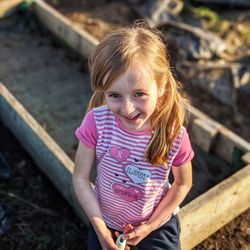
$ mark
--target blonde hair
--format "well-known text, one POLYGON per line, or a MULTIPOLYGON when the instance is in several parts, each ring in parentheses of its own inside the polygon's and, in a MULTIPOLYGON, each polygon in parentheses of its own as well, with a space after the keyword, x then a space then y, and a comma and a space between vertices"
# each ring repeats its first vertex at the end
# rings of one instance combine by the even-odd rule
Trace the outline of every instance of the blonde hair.
POLYGON ((153 131, 152 138, 145 152, 146 159, 151 163, 155 165, 166 165, 167 156, 176 137, 180 129, 184 122, 186 110, 188 106, 188 102, 180 90, 180 84, 174 78, 171 72, 166 47, 164 41, 159 31, 147 27, 144 23, 140 22, 129 28, 122 28, 109 33, 98 45, 92 57, 90 58, 89 63, 91 82, 94 93, 89 104, 88 110, 105 104, 104 92, 111 86, 112 82, 128 69, 136 58, 142 58, 151 67, 158 89, 164 91, 163 96, 159 98, 156 112, 151 116, 151 122, 153 131))

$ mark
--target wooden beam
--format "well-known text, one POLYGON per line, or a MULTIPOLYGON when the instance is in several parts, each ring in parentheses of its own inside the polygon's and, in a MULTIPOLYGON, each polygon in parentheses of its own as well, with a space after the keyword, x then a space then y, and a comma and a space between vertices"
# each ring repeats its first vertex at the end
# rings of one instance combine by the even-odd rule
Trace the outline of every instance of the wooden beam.
POLYGON ((98 40, 85 31, 79 28, 75 25, 68 19, 56 10, 42 0, 36 0, 33 4, 35 13, 42 24, 49 30, 59 38, 63 40, 64 42, 81 55, 87 58, 91 55, 94 50, 95 50, 96 46, 99 42, 98 40))
POLYGON ((224 126, 194 107, 191 106, 190 109, 191 139, 192 135, 196 140, 196 144, 208 152, 210 148, 207 144, 213 145, 213 153, 223 159, 230 163, 233 163, 233 158, 234 150, 237 149, 245 153, 250 152, 250 143, 239 136, 224 126), (202 135, 202 139, 198 136, 202 135), (198 118, 199 122, 196 122, 198 118), (204 137, 204 141, 202 140, 204 137))
POLYGON ((209 153, 216 139, 219 129, 220 126, 217 126, 217 123, 213 123, 211 119, 205 119, 197 118, 193 120, 190 132, 190 137, 192 138, 192 142, 193 142, 206 152, 209 153))
POLYGON ((250 143, 231 131, 227 128, 223 126, 221 126, 219 130, 219 135, 216 140, 214 150, 213 152, 221 158, 229 162, 229 163, 233 163, 234 154, 234 150, 237 149, 243 152, 244 153, 250 152, 250 143))
POLYGON ((18 4, 19 5, 22 1, 23 3, 23 0, 2 0, 0 3, 0 18, 2 18, 7 15, 9 11, 16 8, 18 4))
POLYGON ((249 187, 250 179, 250 165, 248 165, 209 190, 205 193, 189 203, 181 209, 179 216, 182 228, 181 241, 183 250, 187 250, 191 249, 198 244, 229 222, 242 213, 250 207, 250 191, 249 187))
POLYGON ((241 157, 241 158, 244 163, 246 164, 250 164, 250 152, 249 152, 245 154, 241 157))
POLYGON ((30 154, 37 165, 48 177, 68 202, 72 205, 76 212, 83 221, 87 224, 87 219, 75 197, 73 190, 72 179, 72 174, 74 165, 72 161, 65 153, 34 118, 30 114, 22 105, 8 90, 0 81, 0 119, 12 132, 17 138, 23 146, 30 154))

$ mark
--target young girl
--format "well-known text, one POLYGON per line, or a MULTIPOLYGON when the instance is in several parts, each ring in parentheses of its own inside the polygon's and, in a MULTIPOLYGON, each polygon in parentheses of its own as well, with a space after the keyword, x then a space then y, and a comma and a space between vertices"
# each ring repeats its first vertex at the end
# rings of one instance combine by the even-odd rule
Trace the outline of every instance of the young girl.
POLYGON ((143 25, 136 24, 131 28, 123 28, 110 33, 98 46, 90 62, 91 81, 94 92, 89 106, 89 110, 80 126, 76 131, 76 135, 80 142, 75 157, 75 169, 73 175, 73 182, 76 195, 91 223, 89 231, 88 250, 109 249, 118 250, 114 236, 118 236, 123 230, 125 225, 124 238, 129 246, 136 246, 140 250, 180 249, 179 234, 180 228, 178 219, 176 215, 178 208, 190 189, 192 183, 191 166, 191 161, 193 154, 188 135, 183 125, 187 103, 186 99, 180 94, 179 87, 171 72, 164 43, 158 32, 143 25), (89 177, 96 158, 97 162, 97 174, 94 188, 92 188, 89 177), (168 183, 168 175, 172 168, 174 179, 172 186, 168 183))

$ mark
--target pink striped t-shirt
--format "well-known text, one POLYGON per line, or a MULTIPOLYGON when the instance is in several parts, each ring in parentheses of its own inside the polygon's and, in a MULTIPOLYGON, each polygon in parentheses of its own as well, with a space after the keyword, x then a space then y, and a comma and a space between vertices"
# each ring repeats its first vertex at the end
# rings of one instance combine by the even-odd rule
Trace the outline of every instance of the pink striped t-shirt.
MULTIPOLYGON (((136 132, 127 130, 123 126, 118 118, 109 110, 107 106, 101 106, 90 111, 86 115, 82 123, 75 133, 80 142, 87 146, 96 150, 97 166, 97 175, 94 188, 104 220, 109 227, 121 231, 123 224, 139 225, 148 220, 170 186, 168 179, 169 172, 172 166, 178 167, 192 160, 194 154, 190 144, 189 138, 185 128, 183 127, 175 140, 167 157, 167 167, 154 166, 145 160, 144 153, 147 146, 151 138, 151 130, 136 132)), ((166 217, 165 221, 170 219, 166 217)))

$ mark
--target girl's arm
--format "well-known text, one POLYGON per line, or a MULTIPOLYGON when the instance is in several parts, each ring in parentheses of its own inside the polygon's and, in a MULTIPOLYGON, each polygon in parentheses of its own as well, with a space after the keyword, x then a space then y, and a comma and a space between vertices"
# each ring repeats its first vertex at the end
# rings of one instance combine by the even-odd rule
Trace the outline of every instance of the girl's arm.
POLYGON ((111 232, 107 227, 102 216, 99 206, 98 202, 94 193, 93 188, 90 181, 90 176, 95 157, 95 150, 86 146, 80 142, 76 153, 75 160, 75 166, 73 174, 73 184, 76 196, 94 228, 97 234, 99 240, 102 246, 102 249, 111 249, 118 250, 112 238, 111 232))
POLYGON ((188 193, 192 185, 192 166, 191 162, 190 162, 178 167, 173 167, 172 169, 174 177, 174 182, 166 194, 157 207, 148 221, 140 226, 136 228, 131 232, 125 235, 125 238, 129 241, 126 243, 133 245, 137 244, 150 233, 159 227, 164 220, 166 218, 173 213, 175 209, 179 206, 184 199, 188 193))

